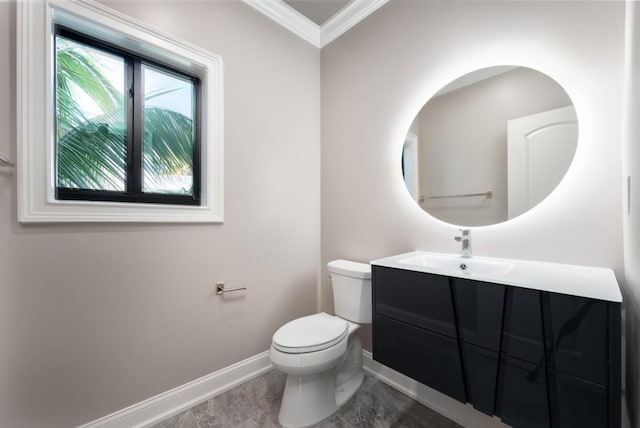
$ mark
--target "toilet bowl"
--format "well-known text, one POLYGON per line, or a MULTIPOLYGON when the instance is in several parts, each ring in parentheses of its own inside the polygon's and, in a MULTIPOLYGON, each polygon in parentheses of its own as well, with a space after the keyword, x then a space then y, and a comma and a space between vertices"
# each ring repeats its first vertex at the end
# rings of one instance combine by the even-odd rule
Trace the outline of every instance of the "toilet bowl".
POLYGON ((371 298, 370 265, 342 260, 336 260, 328 264, 333 286, 336 316, 320 313, 296 319, 285 324, 274 333, 270 353, 270 358, 275 368, 287 374, 286 382, 279 415, 279 422, 285 427, 303 427, 313 425, 337 411, 360 387, 364 378, 361 341, 358 332, 361 324, 371 323, 371 298))

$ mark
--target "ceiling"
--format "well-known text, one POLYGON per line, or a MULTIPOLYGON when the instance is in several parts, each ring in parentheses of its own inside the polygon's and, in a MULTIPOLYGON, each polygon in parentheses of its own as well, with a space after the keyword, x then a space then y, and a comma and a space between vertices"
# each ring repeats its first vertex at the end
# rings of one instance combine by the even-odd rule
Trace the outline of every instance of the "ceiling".
POLYGON ((309 19, 319 26, 325 23, 327 20, 335 15, 348 4, 351 3, 351 0, 284 0, 284 2, 309 19))
POLYGON ((341 35, 386 3, 389 0, 241 0, 294 33, 317 47, 322 48, 341 35))

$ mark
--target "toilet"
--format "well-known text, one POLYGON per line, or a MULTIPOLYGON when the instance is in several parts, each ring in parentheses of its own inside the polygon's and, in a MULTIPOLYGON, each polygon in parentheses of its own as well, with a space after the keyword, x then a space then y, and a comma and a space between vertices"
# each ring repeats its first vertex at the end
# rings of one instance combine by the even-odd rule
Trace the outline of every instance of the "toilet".
POLYGON ((307 316, 290 321, 275 332, 270 349, 270 358, 275 368, 287 374, 286 382, 279 414, 279 423, 285 427, 304 427, 313 425, 337 411, 360 387, 364 378, 361 341, 358 332, 360 324, 371 324, 371 265, 344 260, 334 260, 327 264, 331 278, 334 298, 335 316, 324 313, 307 316))

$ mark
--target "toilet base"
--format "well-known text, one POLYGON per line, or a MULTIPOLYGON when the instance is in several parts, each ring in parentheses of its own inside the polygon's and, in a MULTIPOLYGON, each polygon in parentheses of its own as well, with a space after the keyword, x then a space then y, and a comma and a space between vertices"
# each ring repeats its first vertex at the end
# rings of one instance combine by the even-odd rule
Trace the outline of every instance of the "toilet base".
POLYGON ((347 401, 353 396, 363 383, 364 377, 361 341, 357 334, 352 334, 349 338, 349 342, 345 360, 337 367, 321 373, 300 375, 288 374, 283 395, 279 416, 279 423, 286 428, 299 428, 313 425, 333 414, 347 401))
POLYGON ((339 387, 336 391, 335 397, 337 405, 337 408, 339 408, 355 394, 362 384, 364 380, 364 374, 363 372, 348 380, 345 384, 339 387))
POLYGON ((335 386, 336 377, 323 375, 302 376, 288 375, 286 382, 280 412, 278 418, 281 425, 287 428, 299 428, 311 426, 321 421, 334 413, 347 401, 352 397, 362 384, 364 379, 364 373, 360 373, 347 381, 344 385, 337 388, 335 386))

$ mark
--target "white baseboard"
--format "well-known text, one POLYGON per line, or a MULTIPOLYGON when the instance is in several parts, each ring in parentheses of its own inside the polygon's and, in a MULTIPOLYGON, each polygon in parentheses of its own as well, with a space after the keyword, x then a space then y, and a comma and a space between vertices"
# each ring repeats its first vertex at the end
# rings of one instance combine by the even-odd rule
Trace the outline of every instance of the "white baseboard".
POLYGON ((367 373, 404 394, 414 399, 420 403, 456 422, 464 427, 483 428, 510 428, 495 417, 490 417, 476 410, 470 404, 464 404, 437 391, 425 386, 414 380, 373 360, 372 355, 369 351, 363 351, 363 358, 364 368, 367 373))
POLYGON ((266 351, 259 354, 188 383, 84 425, 78 428, 144 428, 188 409, 197 404, 267 372, 273 367, 269 358, 269 353, 266 351))

